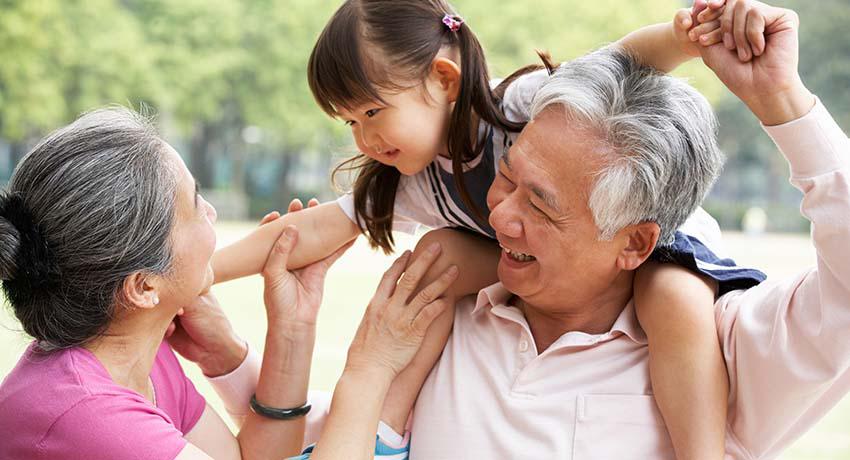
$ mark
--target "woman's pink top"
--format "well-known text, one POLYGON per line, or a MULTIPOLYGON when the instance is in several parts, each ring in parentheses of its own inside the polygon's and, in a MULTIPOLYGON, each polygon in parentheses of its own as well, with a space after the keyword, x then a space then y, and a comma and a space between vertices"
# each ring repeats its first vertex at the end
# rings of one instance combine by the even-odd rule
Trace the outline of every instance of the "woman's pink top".
POLYGON ((99 360, 90 352, 80 347, 47 354, 37 352, 34 344, 30 346, 0 387, 0 460, 115 460, 120 459, 173 460, 187 443, 183 436, 193 428, 204 411, 205 401, 185 375, 174 353, 164 341, 157 353, 151 374, 156 396, 156 407, 138 393, 115 383, 99 360))

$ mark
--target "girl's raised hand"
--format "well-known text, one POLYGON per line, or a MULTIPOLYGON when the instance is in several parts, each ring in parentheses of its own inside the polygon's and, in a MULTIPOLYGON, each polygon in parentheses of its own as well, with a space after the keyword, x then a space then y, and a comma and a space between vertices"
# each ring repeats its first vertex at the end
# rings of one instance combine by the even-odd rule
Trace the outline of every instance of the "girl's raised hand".
POLYGON ((348 353, 346 369, 381 373, 393 378, 409 364, 418 350, 429 326, 447 307, 447 301, 442 296, 457 278, 458 270, 456 266, 449 267, 439 278, 423 289, 413 298, 409 299, 430 267, 437 259, 441 251, 439 244, 434 244, 415 260, 411 261, 411 253, 407 251, 386 271, 365 313, 348 353))
POLYGON ((721 41, 720 26, 720 18, 724 10, 725 0, 716 0, 708 3, 704 0, 696 0, 691 8, 680 9, 676 14, 673 21, 673 28, 675 37, 685 52, 690 55, 696 57, 700 55, 699 46, 711 46, 721 41))

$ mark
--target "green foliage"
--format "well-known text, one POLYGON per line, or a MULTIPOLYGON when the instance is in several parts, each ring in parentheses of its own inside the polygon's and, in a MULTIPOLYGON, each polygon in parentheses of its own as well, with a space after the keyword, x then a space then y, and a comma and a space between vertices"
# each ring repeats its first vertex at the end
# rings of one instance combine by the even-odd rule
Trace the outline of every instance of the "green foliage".
MULTIPOLYGON (((159 112, 164 133, 189 159, 193 170, 207 186, 289 193, 289 167, 312 155, 326 156, 344 151, 350 139, 346 126, 323 115, 314 102, 306 82, 306 65, 314 40, 341 0, 0 0, 0 138, 19 148, 76 117, 80 112, 110 103, 138 105, 144 102, 159 112), (255 188, 250 175, 263 169, 281 172, 261 177, 278 183, 255 188), (247 127, 262 134, 258 144, 248 144, 241 135, 247 127)), ((614 41, 645 24, 669 21, 685 0, 593 0, 550 0, 494 2, 479 0, 455 0, 455 5, 485 46, 493 77, 504 77, 523 65, 536 62, 535 49, 548 49, 557 60, 569 60, 614 41)), ((730 160, 726 173, 714 196, 724 202, 760 203, 791 202, 797 198, 784 183, 785 172, 771 144, 747 110, 724 90, 712 73, 695 60, 675 73, 686 77, 712 101, 716 101, 723 125, 722 139, 730 160)), ((780 0, 781 4, 798 9, 802 20, 802 69, 805 80, 827 103, 845 127, 850 127, 850 50, 842 30, 850 20, 850 7, 845 0, 780 0)), ((285 197, 265 197, 273 202, 285 197)))

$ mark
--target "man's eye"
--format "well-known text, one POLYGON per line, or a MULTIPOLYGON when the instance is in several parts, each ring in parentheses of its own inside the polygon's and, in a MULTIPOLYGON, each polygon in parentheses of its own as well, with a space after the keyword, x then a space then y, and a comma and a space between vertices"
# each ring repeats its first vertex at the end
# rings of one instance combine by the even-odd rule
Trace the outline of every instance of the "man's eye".
POLYGON ((372 109, 365 112, 365 115, 370 118, 374 117, 380 110, 381 109, 372 109))
POLYGON ((544 211, 533 203, 533 201, 529 200, 528 201, 528 202, 532 209, 537 213, 541 215, 546 215, 544 211))

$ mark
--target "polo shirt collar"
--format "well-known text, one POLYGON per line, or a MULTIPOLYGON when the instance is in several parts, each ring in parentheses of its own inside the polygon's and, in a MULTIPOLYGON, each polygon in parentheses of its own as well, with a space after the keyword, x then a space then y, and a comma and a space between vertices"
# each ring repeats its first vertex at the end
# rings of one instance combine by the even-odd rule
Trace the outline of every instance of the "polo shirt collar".
MULTIPOLYGON (((645 333, 640 326, 637 319, 634 307, 634 303, 631 299, 623 309, 613 325, 610 331, 599 335, 599 339, 602 340, 622 334, 626 335, 634 342, 644 345, 648 343, 645 333)), ((480 313, 478 312, 489 311, 495 306, 507 306, 507 302, 514 295, 505 288, 500 281, 479 291, 474 309, 470 312, 472 316, 480 313)))

